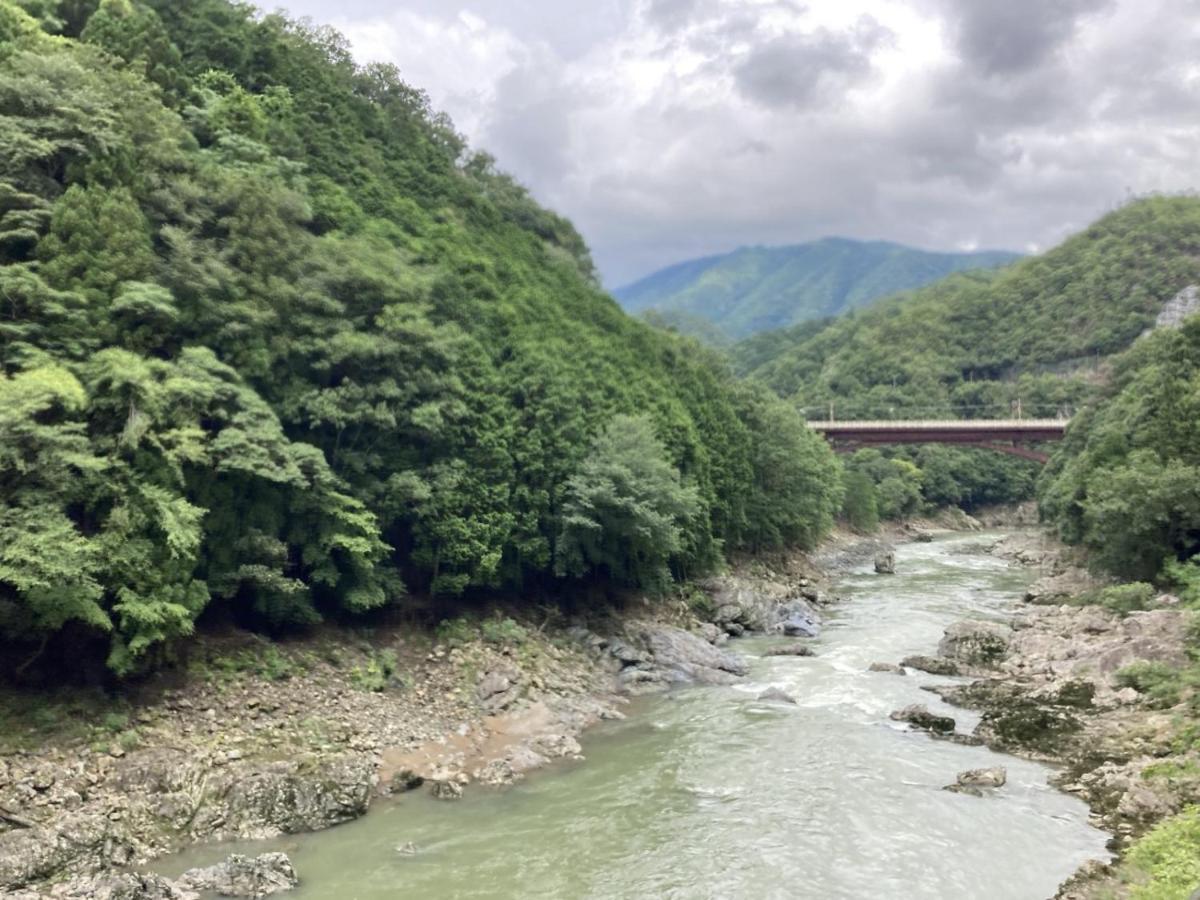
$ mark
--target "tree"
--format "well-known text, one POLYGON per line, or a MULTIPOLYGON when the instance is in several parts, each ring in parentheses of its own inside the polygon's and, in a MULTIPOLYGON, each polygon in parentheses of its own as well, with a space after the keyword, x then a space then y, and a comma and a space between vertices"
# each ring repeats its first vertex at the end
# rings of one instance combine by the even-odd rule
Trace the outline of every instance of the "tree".
POLYGON ((696 489, 683 485, 678 471, 672 466, 650 420, 643 416, 617 415, 597 439, 575 475, 568 480, 556 556, 556 571, 561 575, 583 576, 587 574, 622 585, 661 591, 671 580, 669 562, 684 550, 686 526, 702 512, 696 489))

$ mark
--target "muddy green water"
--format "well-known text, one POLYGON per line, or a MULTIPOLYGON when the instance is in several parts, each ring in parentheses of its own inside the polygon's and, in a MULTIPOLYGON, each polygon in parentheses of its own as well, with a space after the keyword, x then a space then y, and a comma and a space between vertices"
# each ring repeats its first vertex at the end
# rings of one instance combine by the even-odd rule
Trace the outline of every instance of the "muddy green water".
POLYGON ((889 711, 917 701, 956 717, 963 732, 975 726, 974 714, 947 707, 920 686, 940 680, 917 672, 906 677, 865 671, 870 663, 933 651, 946 624, 964 617, 998 617, 1011 608, 1028 575, 983 552, 986 539, 975 534, 898 547, 898 576, 878 577, 864 569, 843 577, 837 591, 851 601, 831 609, 814 658, 761 658, 777 638, 736 641, 733 648, 752 658, 752 673, 744 685, 688 689, 635 704, 626 721, 603 726, 584 737, 587 762, 551 769, 506 792, 472 791, 459 803, 437 802, 420 792, 376 807, 365 819, 324 833, 257 844, 205 849, 171 861, 173 871, 214 861, 229 852, 286 849, 303 881, 296 899, 377 900, 383 898, 919 898, 923 900, 1034 900, 1052 895, 1057 884, 1088 858, 1105 858, 1105 834, 1089 826, 1084 804, 1047 786, 1048 767, 909 733, 887 719, 889 711), (962 769, 999 764, 1008 767, 1009 784, 991 797, 979 798, 940 791, 962 769), (758 702, 755 695, 774 684, 798 698, 796 707, 758 702), (412 841, 420 852, 403 856, 395 848, 412 841))

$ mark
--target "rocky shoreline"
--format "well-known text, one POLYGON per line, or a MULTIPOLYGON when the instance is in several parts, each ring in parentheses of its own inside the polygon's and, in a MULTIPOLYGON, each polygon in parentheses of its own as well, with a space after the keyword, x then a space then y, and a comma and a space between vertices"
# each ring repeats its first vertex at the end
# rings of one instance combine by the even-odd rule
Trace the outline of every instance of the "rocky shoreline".
MULTIPOLYGON (((781 633, 802 640, 820 632, 820 607, 831 600, 822 586, 826 573, 875 552, 878 543, 839 534, 813 559, 801 554, 746 562, 668 603, 635 599, 620 610, 536 626, 502 617, 445 622, 436 634, 422 637, 405 628, 360 639, 337 633, 283 647, 240 635, 206 639, 183 679, 160 680, 83 730, 67 729, 0 750, 0 898, 185 898, 195 896, 199 876, 171 881, 140 871, 148 862, 189 846, 238 839, 261 839, 328 828, 364 815, 375 798, 420 789, 451 801, 467 790, 506 785, 555 760, 582 758, 579 734, 600 720, 620 718, 628 697, 681 685, 733 683, 747 673, 746 661, 726 647, 728 639, 749 632, 781 633)), ((255 877, 228 880, 232 896, 261 896, 288 887, 288 878, 255 877)), ((237 872, 258 870, 239 858, 227 862, 237 872)))
POLYGON ((1163 594, 1152 608, 1123 615, 1095 606, 1062 602, 1099 585, 1070 550, 1040 533, 1014 534, 990 547, 992 553, 1038 569, 1039 577, 1024 596, 1024 604, 1008 623, 970 620, 948 627, 936 656, 907 658, 902 665, 939 675, 973 677, 975 681, 928 687, 948 703, 982 712, 982 719, 970 735, 955 735, 953 718, 934 717, 921 707, 898 711, 894 716, 940 736, 982 743, 991 749, 1062 766, 1052 784, 1088 802, 1095 825, 1113 835, 1109 847, 1118 857, 1112 863, 1090 862, 1060 887, 1056 900, 1112 900, 1130 895, 1127 874, 1120 869, 1120 855, 1159 822, 1200 801, 1200 756, 1182 748, 1177 737, 1187 713, 1182 704, 1169 704, 1131 685, 1127 673, 1131 665, 1185 666, 1192 615, 1174 608, 1178 600, 1163 594))

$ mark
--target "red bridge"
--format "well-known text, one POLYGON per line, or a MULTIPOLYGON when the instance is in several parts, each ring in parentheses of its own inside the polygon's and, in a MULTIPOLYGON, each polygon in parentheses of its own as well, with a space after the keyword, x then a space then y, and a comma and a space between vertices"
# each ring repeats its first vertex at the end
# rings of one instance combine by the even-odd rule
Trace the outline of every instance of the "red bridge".
POLYGON ((824 434, 837 449, 852 450, 862 446, 907 443, 937 443, 981 447, 1045 463, 1049 455, 1024 445, 1062 440, 1069 420, 1065 419, 1025 419, 993 420, 978 420, 912 421, 809 421, 809 427, 824 434))

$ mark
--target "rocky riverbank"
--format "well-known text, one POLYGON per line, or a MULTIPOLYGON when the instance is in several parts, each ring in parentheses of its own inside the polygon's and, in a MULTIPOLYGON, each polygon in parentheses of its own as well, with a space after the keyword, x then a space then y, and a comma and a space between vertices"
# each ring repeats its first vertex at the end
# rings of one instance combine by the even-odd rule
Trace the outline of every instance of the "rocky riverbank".
MULTIPOLYGON (((1165 695, 1135 673, 1179 670, 1187 665, 1193 614, 1176 609, 1177 599, 1163 594, 1148 608, 1123 615, 1097 606, 1063 602, 1099 586, 1069 550, 1040 534, 1029 532, 1011 536, 993 546, 991 552, 1037 568, 1040 574, 1010 622, 966 621, 948 628, 935 657, 909 658, 903 664, 940 675, 970 676, 977 680, 932 687, 945 701, 983 712, 973 734, 960 737, 981 741, 993 749, 1063 765, 1056 786, 1082 797, 1092 808, 1095 824, 1114 835, 1109 847, 1119 855, 1154 825, 1200 801, 1200 757, 1186 731, 1195 718, 1184 695, 1165 695)), ((1116 864, 1088 866, 1060 888, 1059 900, 1096 900, 1129 896, 1129 873, 1116 864)), ((942 731, 953 733, 953 719, 937 723, 942 731)), ((915 714, 910 710, 896 714, 911 721, 915 714)))
POLYGON ((826 571, 875 552, 876 544, 840 534, 824 547, 821 563, 802 555, 747 562, 666 602, 634 598, 624 608, 573 619, 521 622, 499 615, 445 622, 432 634, 399 629, 358 636, 333 631, 293 644, 273 644, 238 633, 204 638, 187 666, 97 710, 58 708, 50 698, 8 697, 52 712, 10 717, 0 758, 0 897, 173 898, 194 894, 196 880, 171 881, 137 873, 147 862, 191 844, 238 839, 256 839, 328 828, 365 814, 376 797, 419 789, 451 801, 464 791, 506 785, 555 760, 583 758, 578 736, 597 721, 620 717, 629 696, 685 684, 733 683, 748 669, 726 642, 746 632, 779 633, 801 640, 819 633, 821 606, 830 601, 821 581, 826 571))

